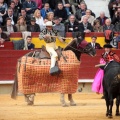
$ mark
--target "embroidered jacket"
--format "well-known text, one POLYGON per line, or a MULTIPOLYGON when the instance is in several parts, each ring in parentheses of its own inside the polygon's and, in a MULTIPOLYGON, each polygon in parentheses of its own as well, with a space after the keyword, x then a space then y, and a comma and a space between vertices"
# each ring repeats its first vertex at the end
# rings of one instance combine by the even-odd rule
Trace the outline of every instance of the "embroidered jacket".
POLYGON ((59 35, 57 31, 52 29, 53 30, 48 31, 47 29, 43 29, 40 33, 39 37, 41 41, 43 38, 45 42, 48 43, 55 42, 56 41, 56 37, 51 37, 50 39, 46 39, 43 37, 47 34, 49 34, 51 36, 58 36, 58 40, 59 39, 59 35))
POLYGON ((104 53, 102 54, 102 58, 106 61, 104 62, 109 62, 114 60, 118 62, 120 62, 120 58, 115 54, 117 53, 113 53, 111 50, 108 54, 104 53))

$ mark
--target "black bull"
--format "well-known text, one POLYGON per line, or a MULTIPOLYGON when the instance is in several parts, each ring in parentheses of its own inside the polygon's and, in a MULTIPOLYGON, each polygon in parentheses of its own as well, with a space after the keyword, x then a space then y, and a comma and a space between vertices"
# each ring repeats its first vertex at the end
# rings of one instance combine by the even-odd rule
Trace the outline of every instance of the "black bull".
POLYGON ((106 103, 107 109, 106 116, 111 117, 112 117, 112 113, 113 101, 115 97, 116 99, 116 116, 120 115, 119 113, 119 109, 120 95, 120 63, 113 61, 111 62, 107 65, 107 66, 104 71, 105 74, 103 80, 103 85, 104 95, 106 103))

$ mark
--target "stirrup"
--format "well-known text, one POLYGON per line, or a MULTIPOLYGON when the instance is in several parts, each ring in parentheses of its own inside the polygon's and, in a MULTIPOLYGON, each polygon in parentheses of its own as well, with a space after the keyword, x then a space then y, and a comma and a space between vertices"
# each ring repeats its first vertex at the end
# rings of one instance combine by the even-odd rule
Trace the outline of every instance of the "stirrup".
POLYGON ((56 75, 60 74, 61 70, 57 67, 59 66, 55 66, 51 68, 50 71, 51 76, 52 75, 56 75))

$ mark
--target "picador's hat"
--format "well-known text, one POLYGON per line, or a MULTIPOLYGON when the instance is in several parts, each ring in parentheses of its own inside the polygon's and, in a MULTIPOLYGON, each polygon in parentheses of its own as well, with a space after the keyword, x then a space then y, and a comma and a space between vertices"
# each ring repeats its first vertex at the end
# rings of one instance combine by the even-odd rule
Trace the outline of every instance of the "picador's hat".
POLYGON ((107 48, 112 48, 112 45, 108 44, 106 44, 102 47, 107 48))

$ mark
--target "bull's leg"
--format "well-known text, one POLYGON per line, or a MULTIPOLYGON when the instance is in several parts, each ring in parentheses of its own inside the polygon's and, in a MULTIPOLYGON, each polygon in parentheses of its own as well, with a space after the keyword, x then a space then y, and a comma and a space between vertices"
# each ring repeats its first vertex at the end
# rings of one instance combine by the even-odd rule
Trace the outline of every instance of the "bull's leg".
POLYGON ((76 106, 76 104, 73 99, 72 96, 72 94, 68 94, 68 99, 70 102, 71 107, 72 106, 76 106))
POLYGON ((109 114, 109 100, 108 99, 104 99, 106 100, 106 108, 107 106, 106 116, 110 115, 109 114))
POLYGON ((106 116, 110 115, 109 114, 109 103, 108 94, 104 92, 104 95, 106 103, 107 111, 106 112, 106 116))
POLYGON ((33 105, 34 103, 34 99, 35 93, 31 94, 25 94, 24 97, 25 95, 25 100, 27 103, 27 105, 33 105))
POLYGON ((63 107, 67 107, 68 106, 65 101, 64 95, 66 94, 62 93, 60 95, 60 101, 63 107))
POLYGON ((111 118, 112 118, 112 113, 113 101, 112 96, 109 102, 110 102, 110 107, 108 117, 111 118))
POLYGON ((119 111, 119 107, 120 97, 119 95, 116 99, 116 116, 119 116, 120 115, 119 111))

